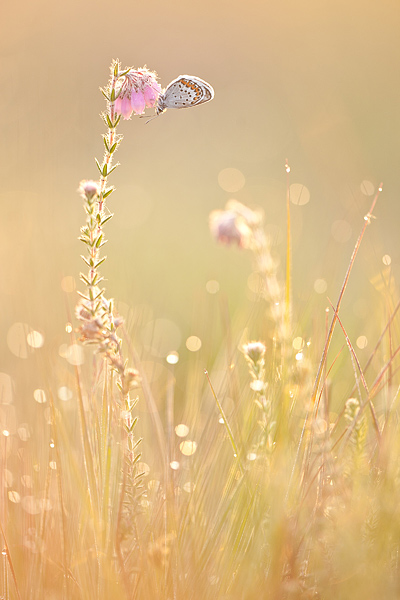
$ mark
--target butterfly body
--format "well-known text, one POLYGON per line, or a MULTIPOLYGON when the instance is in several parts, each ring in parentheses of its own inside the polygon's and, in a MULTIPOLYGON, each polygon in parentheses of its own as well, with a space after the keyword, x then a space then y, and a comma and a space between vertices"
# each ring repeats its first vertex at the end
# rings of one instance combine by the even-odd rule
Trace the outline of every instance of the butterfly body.
POLYGON ((156 108, 156 114, 159 115, 167 109, 175 108, 177 109, 186 108, 207 102, 213 99, 214 95, 214 91, 211 85, 198 77, 186 75, 181 75, 170 83, 158 98, 158 102, 156 108))

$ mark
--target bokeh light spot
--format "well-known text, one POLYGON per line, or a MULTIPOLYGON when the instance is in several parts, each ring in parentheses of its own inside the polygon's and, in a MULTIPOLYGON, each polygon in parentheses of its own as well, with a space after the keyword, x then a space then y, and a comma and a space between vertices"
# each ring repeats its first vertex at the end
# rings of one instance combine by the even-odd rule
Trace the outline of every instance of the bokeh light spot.
POLYGON ((362 349, 366 348, 368 344, 368 340, 366 336, 362 335, 363 336, 359 336, 356 341, 356 344, 358 348, 362 349))
POLYGON ((295 205, 301 206, 307 204, 310 200, 310 193, 307 187, 302 184, 296 183, 290 184, 290 201, 295 205))
POLYGON ((352 229, 350 225, 347 221, 343 220, 336 220, 332 225, 331 230, 332 237, 339 243, 346 243, 351 237, 352 233, 352 229))
POLYGON ((21 440, 22 441, 26 441, 31 437, 30 434, 29 425, 25 423, 23 423, 18 427, 17 432, 21 440))
POLYGON ((304 346, 304 341, 302 337, 299 336, 293 339, 292 345, 295 350, 301 350, 304 346))
POLYGON ((59 351, 58 349, 59 354, 62 358, 66 358, 68 354, 68 344, 67 344, 64 343, 59 346, 59 351))
POLYGON ((43 389, 35 389, 33 393, 33 396, 36 402, 41 403, 45 403, 47 400, 45 392, 43 389))
POLYGON ((66 386, 59 386, 57 394, 58 394, 58 398, 63 401, 68 401, 72 399, 73 395, 72 391, 66 386))
POLYGON ((11 487, 13 483, 14 479, 13 475, 11 471, 7 469, 4 469, 4 486, 7 487, 11 487))
POLYGON ((195 352, 201 349, 202 343, 199 337, 195 336, 189 336, 186 341, 186 346, 189 351, 194 352, 195 352))
POLYGON ((3 436, 7 437, 16 433, 17 427, 17 419, 16 408, 12 403, 8 405, 2 405, 0 412, 0 431, 3 436))
POLYGON ((220 171, 218 175, 218 182, 220 186, 223 190, 227 192, 232 193, 236 192, 243 188, 245 184, 245 178, 242 172, 235 168, 225 168, 220 171))
POLYGON ((137 463, 138 472, 147 477, 150 472, 150 468, 148 464, 144 462, 141 462, 137 463))
POLYGON ((48 498, 42 498, 40 501, 42 509, 42 510, 47 511, 53 510, 52 509, 52 503, 50 499, 48 498))
POLYGON ((14 490, 8 492, 8 497, 11 502, 16 504, 21 502, 21 498, 18 492, 14 490))
POLYGON ((182 424, 178 424, 175 428, 175 432, 178 437, 185 437, 188 435, 189 431, 189 427, 185 424, 181 423, 182 424))
POLYGON ((84 352, 83 347, 77 344, 72 344, 67 347, 64 357, 69 364, 76 366, 82 365, 84 362, 84 352))
POLYGON ((167 363, 173 365, 178 363, 179 361, 179 356, 178 352, 174 351, 170 353, 169 353, 166 358, 167 363))
POLYGON ((4 373, 0 373, 0 404, 7 405, 13 402, 12 384, 12 380, 9 374, 4 373))
POLYGON ((195 488, 195 484, 192 482, 186 482, 183 486, 183 490, 188 493, 189 493, 193 492, 195 488))
POLYGON ((74 277, 72 276, 66 276, 61 279, 61 287, 64 292, 69 293, 73 293, 76 289, 76 281, 74 277))
POLYGON ((360 185, 361 192, 365 195, 367 196, 371 196, 374 194, 375 190, 373 183, 368 180, 363 180, 360 185))
POLYGON ((253 452, 249 452, 246 457, 248 461, 253 461, 257 459, 257 454, 253 452))
POLYGON ((33 330, 27 334, 27 342, 29 346, 35 349, 40 348, 43 346, 44 342, 44 337, 40 332, 33 330))
POLYGON ((186 456, 190 456, 194 454, 196 452, 197 448, 197 443, 194 441, 188 440, 184 440, 186 441, 181 442, 179 446, 180 452, 186 456))
POLYGON ((22 498, 21 505, 24 510, 29 514, 33 515, 41 513, 41 509, 40 500, 36 498, 33 496, 26 496, 22 498))
POLYGON ((321 294, 325 293, 327 289, 327 284, 326 280, 322 279, 316 279, 314 282, 314 289, 316 293, 321 294))
POLYGON ((210 280, 206 282, 206 291, 210 294, 217 294, 220 288, 218 281, 214 280, 210 280))
POLYGON ((386 264, 384 265, 389 266, 391 263, 391 259, 390 255, 387 255, 387 254, 383 256, 382 259, 383 264, 386 264))
POLYGON ((28 325, 24 323, 16 322, 9 329, 7 335, 7 343, 8 347, 12 354, 13 354, 19 358, 27 359, 28 355, 30 349, 27 344, 27 336, 31 329, 28 325))
POLYGON ((174 461, 170 462, 170 468, 173 470, 178 470, 180 466, 180 463, 177 461, 174 461))
MULTIPOLYGON (((160 489, 160 481, 158 480, 149 480, 147 484, 147 487, 149 491, 156 492, 160 489)), ((176 462, 175 460, 174 462, 176 462)))

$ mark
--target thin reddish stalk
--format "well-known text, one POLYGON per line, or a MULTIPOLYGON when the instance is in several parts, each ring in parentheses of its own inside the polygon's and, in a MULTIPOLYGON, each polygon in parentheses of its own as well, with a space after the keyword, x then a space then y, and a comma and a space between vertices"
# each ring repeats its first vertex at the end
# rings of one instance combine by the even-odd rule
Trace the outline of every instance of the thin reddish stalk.
MULTIPOLYGON (((364 218, 364 224, 355 245, 338 299, 321 358, 311 396, 311 400, 314 407, 311 418, 315 418, 317 407, 315 402, 325 365, 338 314, 341 304, 355 260, 357 254, 367 227, 370 223, 372 218, 372 214, 381 191, 383 184, 381 183, 371 205, 370 209, 364 218)), ((291 487, 296 466, 300 455, 300 451, 302 446, 308 420, 309 416, 305 420, 298 444, 295 458, 290 478, 288 489, 288 495, 291 487)), ((312 439, 305 454, 304 465, 304 471, 303 476, 305 477, 307 472, 312 445, 312 439)))
MULTIPOLYGON (((346 341, 352 355, 359 371, 362 383, 367 393, 367 401, 370 407, 373 422, 377 437, 379 443, 381 435, 374 407, 371 400, 369 391, 362 369, 350 340, 344 327, 339 316, 340 315, 336 315, 337 319, 342 330, 345 336, 346 341)), ((361 417, 361 410, 360 410, 354 422, 353 428, 360 414, 361 417)))
MULTIPOLYGON (((400 300, 399 300, 394 310, 380 336, 368 360, 363 369, 364 374, 372 362, 373 359, 388 329, 392 323, 396 314, 400 308, 400 300)), ((354 394, 354 386, 350 394, 354 394)))
POLYGON ((315 381, 311 397, 312 402, 315 402, 316 397, 328 351, 333 334, 337 318, 341 304, 355 260, 357 254, 367 227, 371 221, 373 211, 380 193, 382 190, 382 183, 381 183, 375 196, 368 213, 364 218, 364 225, 355 245, 345 277, 339 296, 328 334, 323 351, 319 367, 315 381))

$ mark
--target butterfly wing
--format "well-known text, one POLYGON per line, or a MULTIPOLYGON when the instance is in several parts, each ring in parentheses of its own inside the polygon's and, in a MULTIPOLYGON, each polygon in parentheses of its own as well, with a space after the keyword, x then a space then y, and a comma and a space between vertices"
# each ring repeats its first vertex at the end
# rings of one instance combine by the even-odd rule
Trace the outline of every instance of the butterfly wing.
POLYGON ((168 108, 186 108, 209 101, 214 98, 214 91, 211 85, 197 77, 186 75, 181 75, 170 83, 159 98, 157 109, 157 114, 159 114, 168 108))

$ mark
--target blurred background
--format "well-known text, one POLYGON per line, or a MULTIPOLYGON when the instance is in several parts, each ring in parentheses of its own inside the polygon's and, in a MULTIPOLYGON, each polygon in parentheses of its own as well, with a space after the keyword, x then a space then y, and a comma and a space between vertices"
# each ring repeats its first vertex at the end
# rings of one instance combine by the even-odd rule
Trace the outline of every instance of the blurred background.
POLYGON ((39 385, 44 372, 50 377, 52 352, 56 358, 69 339, 65 328, 76 301, 74 283, 83 267, 78 230, 85 220, 81 199, 76 192, 80 180, 98 178, 94 158, 102 159, 104 126, 99 115, 106 106, 99 88, 107 83, 112 59, 118 58, 124 66, 144 67, 157 71, 162 87, 181 74, 197 75, 214 85, 215 100, 191 110, 169 111, 149 123, 139 117, 122 123, 118 131, 125 136, 116 158, 122 164, 109 179, 117 188, 108 205, 115 216, 108 226, 107 261, 103 270, 108 296, 118 299, 121 312, 127 315, 139 348, 146 346, 146 331, 159 327, 158 350, 161 359, 172 349, 184 354, 188 336, 202 337, 209 310, 218 313, 219 295, 233 320, 238 310, 246 315, 252 311, 248 282, 253 265, 246 251, 218 246, 208 231, 208 214, 233 198, 264 211, 266 225, 274 242, 274 251, 284 273, 286 213, 286 157, 291 167, 292 200, 293 298, 301 335, 307 339, 309 323, 323 324, 328 295, 335 302, 356 240, 380 181, 385 186, 357 261, 343 308, 346 326, 355 339, 364 336, 369 350, 386 318, 393 286, 388 297, 388 277, 398 277, 400 262, 399 227, 400 51, 399 36, 400 6, 397 0, 369 3, 358 0, 287 2, 229 0, 114 2, 71 0, 66 3, 20 1, 3 4, 1 30, 1 162, 2 168, 0 236, 0 367, 2 396, 15 392, 22 402, 39 385), (31 354, 34 347, 48 349, 41 369, 37 370, 31 354), (25 372, 30 379, 23 388, 17 385, 25 372))

